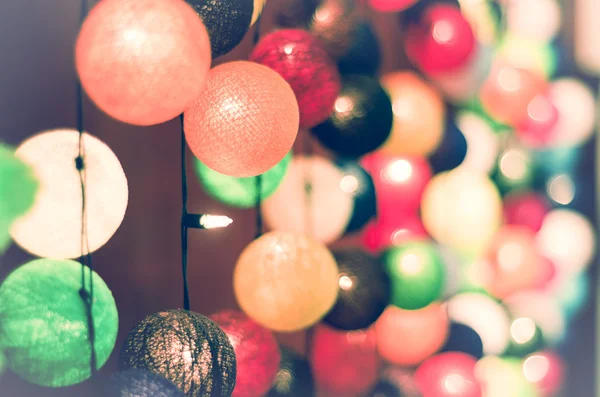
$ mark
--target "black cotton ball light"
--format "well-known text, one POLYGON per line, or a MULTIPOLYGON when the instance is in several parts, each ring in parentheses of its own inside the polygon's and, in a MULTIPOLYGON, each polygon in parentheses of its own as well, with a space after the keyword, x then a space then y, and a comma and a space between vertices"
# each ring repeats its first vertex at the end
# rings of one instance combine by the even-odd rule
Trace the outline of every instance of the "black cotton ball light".
POLYGON ((388 305, 390 300, 391 287, 390 282, 381 262, 376 258, 358 249, 348 249, 334 252, 334 256, 338 264, 339 272, 339 283, 338 300, 333 308, 323 320, 333 327, 344 330, 355 330, 367 328, 376 321, 388 305))
POLYGON ((209 34, 212 55, 213 59, 229 52, 241 42, 250 28, 254 10, 254 0, 186 0, 195 10, 202 20, 209 34))
POLYGON ((393 116, 391 100, 380 84, 377 78, 363 75, 347 75, 342 77, 342 89, 335 102, 333 111, 329 119, 313 128, 312 132, 325 147, 342 156, 357 158, 375 150, 385 142, 389 136, 391 131, 393 116))
POLYGON ((373 179, 369 173, 354 159, 345 159, 341 158, 336 160, 336 164, 342 171, 344 175, 340 182, 340 186, 343 191, 353 197, 354 201, 354 206, 351 218, 346 228, 346 233, 350 233, 355 232, 363 228, 371 218, 375 217, 377 210, 376 194, 373 179))
POLYGON ((114 374, 111 378, 108 387, 108 393, 105 397, 185 397, 184 393, 173 383, 159 375, 152 372, 140 370, 127 370, 114 374))
POLYGON ((235 386, 236 374, 236 362, 234 350, 227 336, 219 326, 207 317, 185 310, 170 310, 153 314, 147 317, 130 332, 122 350, 120 360, 122 369, 131 369, 146 370, 158 374, 171 381, 184 392, 187 397, 230 397, 235 386))

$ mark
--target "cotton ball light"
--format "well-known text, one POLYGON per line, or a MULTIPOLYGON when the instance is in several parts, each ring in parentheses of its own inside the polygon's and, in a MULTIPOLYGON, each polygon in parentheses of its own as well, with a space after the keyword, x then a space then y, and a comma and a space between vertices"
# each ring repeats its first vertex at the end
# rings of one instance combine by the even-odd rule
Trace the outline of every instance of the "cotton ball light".
POLYGON ((510 324, 508 313, 502 305, 489 296, 483 294, 472 292, 458 294, 448 301, 448 314, 450 319, 454 322, 466 325, 473 329, 480 337, 482 341, 484 354, 488 355, 492 354, 499 355, 505 351, 508 345, 510 336, 509 332, 510 324))
POLYGON ((538 43, 544 43, 552 41, 559 31, 561 26, 561 9, 559 1, 555 0, 522 0, 517 2, 510 1, 506 1, 506 18, 508 31, 512 34, 519 36, 523 38, 532 40, 538 43), (537 16, 532 19, 532 15, 537 16))
POLYGON ((477 362, 475 371, 477 379, 481 384, 485 391, 484 397, 504 397, 508 396, 523 397, 538 397, 538 393, 533 385, 529 383, 524 374, 520 360, 512 358, 503 358, 493 355, 488 355, 477 362))
POLYGON ((130 369, 145 370, 156 373, 171 381, 181 389, 187 397, 230 397, 234 389, 236 377, 236 359, 234 350, 227 336, 219 326, 207 317, 188 311, 179 309, 160 312, 148 316, 134 327, 127 337, 120 356, 121 369, 130 369))
MULTIPOLYGON (((39 181, 40 187, 34 204, 30 211, 14 223, 10 231, 12 237, 19 246, 36 256, 62 259, 82 256, 81 238, 82 216, 82 197, 80 176, 74 161, 79 154, 79 133, 74 130, 53 130, 40 133, 24 141, 16 150, 16 156, 31 167, 39 181)), ((85 196, 86 200, 86 229, 88 243, 84 253, 93 252, 100 248, 109 240, 119 227, 124 217, 128 201, 128 189, 127 180, 118 158, 106 144, 94 136, 84 133, 83 142, 85 149, 84 167, 86 178, 85 196)))
POLYGON ((416 370, 414 377, 422 392, 424 397, 480 397, 483 395, 482 386, 476 378, 475 371, 477 360, 469 355, 464 353, 456 352, 445 352, 436 355, 423 362, 416 370))
POLYGON ((489 124, 483 119, 474 113, 463 111, 456 116, 456 124, 465 137, 467 144, 467 152, 461 166, 470 170, 484 174, 489 174, 495 166, 498 153, 500 149, 500 142, 498 137, 489 124))
POLYGON ((549 343, 554 344, 559 342, 563 339, 566 328, 565 316, 558 302, 547 292, 530 290, 517 293, 508 298, 505 302, 508 309, 513 318, 523 317, 531 319, 539 326, 544 337, 549 343))
POLYGON ((254 25, 257 21, 260 16, 261 15, 267 0, 254 0, 254 7, 251 21, 251 25, 254 25))
POLYGON ((460 167, 454 170, 435 175, 426 187, 421 204, 421 209, 423 224, 431 236, 439 242, 466 254, 477 254, 485 251, 500 226, 502 219, 502 204, 499 192, 492 182, 484 175, 460 167))
POLYGON ((209 317, 223 329, 227 335, 235 351, 237 371, 236 382, 232 397, 261 397, 270 389, 279 369, 281 358, 280 350, 276 339, 272 332, 258 324, 243 313, 238 311, 226 310, 215 313, 209 317))
POLYGON ((522 372, 528 382, 534 386, 538 393, 543 396, 552 396, 561 391, 565 377, 565 365, 561 357, 555 352, 548 350, 535 353, 527 357, 522 364, 522 372))
POLYGON ((341 83, 339 73, 335 65, 317 38, 302 29, 282 29, 271 33, 262 38, 256 46, 250 56, 249 60, 262 64, 278 72, 290 85, 296 96, 298 103, 300 115, 300 126, 304 128, 310 128, 326 120, 333 110, 334 104, 341 88, 341 83))
POLYGON ((319 3, 309 23, 309 30, 313 34, 323 43, 326 49, 331 56, 336 58, 344 55, 348 52, 357 33, 360 20, 361 21, 360 10, 355 0, 324 0, 319 3))
POLYGON ((201 93, 211 62, 211 49, 208 35, 205 27, 192 8, 182 1, 165 0, 102 0, 92 9, 81 27, 75 49, 76 68, 83 87, 94 103, 107 114, 120 121, 143 126, 162 123, 175 117, 187 109, 201 93))
POLYGON ((342 88, 334 103, 333 111, 327 120, 310 130, 326 148, 342 156, 357 158, 378 148, 389 138, 392 127, 393 113, 390 98, 375 77, 360 75, 344 75, 342 79, 342 88))
POLYGON ((115 374, 111 377, 108 389, 110 397, 185 397, 185 395, 174 383, 155 373, 141 370, 126 370, 115 374))
POLYGON ((256 205, 258 197, 257 185, 257 178, 260 178, 260 201, 264 200, 271 196, 277 189, 280 185, 287 172, 292 156, 290 152, 278 163, 274 167, 257 177, 238 178, 225 175, 211 169, 195 158, 195 170, 206 192, 212 197, 219 201, 228 205, 240 208, 250 208, 256 205))
POLYGON ((568 209, 554 209, 545 215, 540 231, 537 236, 537 246, 541 253, 553 262, 557 267, 559 271, 573 275, 584 271, 590 264, 593 258, 595 252, 596 240, 595 229, 589 220, 581 214, 575 211, 568 209))
POLYGON ((242 310, 257 322, 270 329, 283 332, 300 330, 312 325, 321 319, 334 305, 337 297, 339 276, 338 267, 332 254, 324 245, 304 235, 282 232, 269 232, 249 244, 241 254, 235 266, 233 280, 235 296, 242 310))
POLYGON ((220 65, 210 70, 204 89, 198 98, 184 114, 184 123, 186 140, 195 156, 210 168, 223 174, 236 177, 246 177, 255 176, 265 172, 277 164, 290 151, 297 135, 299 123, 298 105, 293 92, 288 83, 277 73, 265 66, 245 61, 237 61, 220 65))
POLYGON ((229 52, 239 44, 244 38, 250 27, 254 13, 254 0, 186 0, 187 3, 192 6, 205 25, 210 39, 210 44, 212 57, 216 58, 229 52))
POLYGON ((342 171, 344 175, 340 185, 343 191, 349 194, 353 197, 353 210, 351 218, 346 229, 346 233, 350 233, 355 232, 363 228, 371 218, 375 217, 377 211, 375 187, 373 179, 359 163, 353 160, 347 160, 342 158, 336 160, 336 164, 342 171))
POLYGON ((323 157, 317 156, 309 157, 295 156, 285 177, 279 188, 272 196, 262 203, 261 208, 266 225, 273 230, 307 234, 324 243, 330 243, 342 236, 351 218, 353 210, 353 199, 352 195, 343 190, 344 178, 344 173, 329 160, 323 157))
POLYGON ((8 247, 10 240, 9 230, 13 222, 28 211, 34 204, 39 187, 39 183, 31 167, 15 156, 14 150, 7 146, 0 144, 0 191, 2 191, 0 203, 0 254, 8 247))
POLYGON ((281 345, 282 357, 280 367, 273 383, 273 386, 267 396, 270 397, 316 397, 312 368, 310 364, 304 356, 297 353, 291 349, 281 345))
POLYGON ((381 12, 398 12, 408 8, 417 2, 419 0, 369 0, 370 6, 375 10, 381 12))
MULTIPOLYGON (((88 338, 88 314, 80 294, 82 265, 71 260, 36 259, 14 270, 0 286, 0 332, 3 338, 2 343, 10 360, 9 365, 13 371, 29 382, 46 387, 64 387, 77 384, 91 377, 90 359, 91 353, 90 342, 88 338)), ((103 367, 114 348, 118 331, 118 314, 115 301, 110 290, 97 273, 93 272, 91 280, 93 287, 92 315, 94 322, 94 347, 97 369, 103 367)), ((86 277, 85 293, 90 296, 90 278, 86 277)))

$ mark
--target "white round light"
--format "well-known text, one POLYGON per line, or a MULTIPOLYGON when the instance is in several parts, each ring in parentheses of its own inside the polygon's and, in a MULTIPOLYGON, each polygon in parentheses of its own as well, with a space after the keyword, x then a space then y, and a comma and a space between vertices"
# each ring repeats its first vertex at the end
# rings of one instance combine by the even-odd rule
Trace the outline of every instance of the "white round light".
MULTIPOLYGON (((16 156, 32 167, 40 183, 40 189, 32 209, 23 217, 12 225, 11 236, 19 246, 37 256, 58 259, 76 258, 82 254, 81 242, 82 200, 80 176, 75 164, 75 160, 79 153, 79 133, 74 130, 63 129, 43 132, 24 141, 16 150, 16 156)), ((117 230, 124 217, 128 200, 128 191, 127 180, 118 158, 107 145, 95 137, 85 133, 83 140, 85 152, 87 234, 89 243, 89 252, 93 252, 105 244, 117 230)))
POLYGON ((494 132, 489 124, 477 115, 469 112, 461 112, 456 119, 456 124, 465 137, 467 142, 467 152, 461 166, 477 172, 488 174, 494 168, 500 146, 498 136, 494 132))
POLYGON ((519 317, 528 318, 534 321, 540 328, 544 336, 548 342, 553 343, 559 342, 564 335, 566 325, 564 315, 557 301, 550 295, 546 293, 537 291, 524 291, 516 294, 507 299, 505 302, 511 315, 516 318, 519 317))
POLYGON ((559 116, 557 124, 553 132, 553 139, 551 144, 556 147, 561 147, 582 144, 593 135, 596 117, 596 105, 594 95, 591 89, 582 82, 573 78, 563 78, 555 81, 550 85, 549 93, 551 101, 557 109, 559 116))
POLYGON ((507 8, 506 13, 508 31, 513 34, 528 39, 543 43, 550 42, 556 35, 559 31, 561 26, 561 8, 558 0, 517 0, 507 2, 507 8))
POLYGON ((484 354, 499 355, 504 352, 509 342, 510 336, 510 323, 508 315, 503 307, 492 298, 483 294, 477 293, 460 293, 448 301, 448 311, 449 317, 452 321, 466 325, 472 328, 480 337, 482 341, 484 354))

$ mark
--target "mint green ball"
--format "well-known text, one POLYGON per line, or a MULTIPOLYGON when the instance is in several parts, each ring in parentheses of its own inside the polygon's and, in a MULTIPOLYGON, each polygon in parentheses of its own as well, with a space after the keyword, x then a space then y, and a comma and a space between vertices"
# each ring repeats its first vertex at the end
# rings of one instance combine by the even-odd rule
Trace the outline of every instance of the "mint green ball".
MULTIPOLYGON (((196 173, 206 192, 215 199, 227 205, 239 208, 250 208, 256 205, 257 200, 256 177, 238 178, 225 175, 211 169, 201 162, 200 160, 196 159, 196 173)), ((261 201, 266 199, 272 195, 278 188, 286 173, 292 157, 291 151, 277 164, 272 168, 261 175, 261 201)))
POLYGON ((14 149, 0 143, 0 254, 8 247, 10 240, 9 230, 12 224, 17 218, 25 214, 33 205, 39 184, 31 168, 14 155, 14 149))
MULTIPOLYGON (((90 362, 91 350, 88 335, 88 324, 86 308, 80 296, 82 264, 71 260, 61 260, 39 259, 30 262, 14 270, 0 286, 0 329, 9 367, 16 373, 29 382, 48 387, 64 387, 79 383, 90 377, 90 362)), ((95 336, 95 348, 98 369, 105 364, 114 348, 118 331, 118 314, 114 298, 104 281, 94 272, 92 277, 94 290, 93 313, 95 336)), ((89 272, 86 268, 87 291, 90 284, 89 272)))
POLYGON ((0 374, 1 376, 4 372, 6 368, 6 358, 3 351, 1 349, 0 351, 0 374))

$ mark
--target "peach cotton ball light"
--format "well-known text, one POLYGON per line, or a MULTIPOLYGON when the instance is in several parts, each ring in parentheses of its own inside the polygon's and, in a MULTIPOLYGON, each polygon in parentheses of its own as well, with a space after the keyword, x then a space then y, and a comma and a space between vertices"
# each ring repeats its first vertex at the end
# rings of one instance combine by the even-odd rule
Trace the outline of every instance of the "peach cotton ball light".
POLYGON ((81 27, 75 49, 76 67, 82 86, 92 101, 109 116, 126 123, 143 126, 163 123, 184 112, 201 93, 211 64, 211 49, 207 30, 195 11, 182 0, 102 0, 92 9, 81 27))
POLYGON ((198 100, 184 113, 186 139, 191 150, 197 158, 210 168, 223 174, 235 177, 252 177, 263 173, 275 166, 291 149, 298 133, 299 123, 299 109, 294 93, 288 83, 276 72, 265 66, 245 61, 236 61, 220 65, 210 70, 206 85, 198 100))

